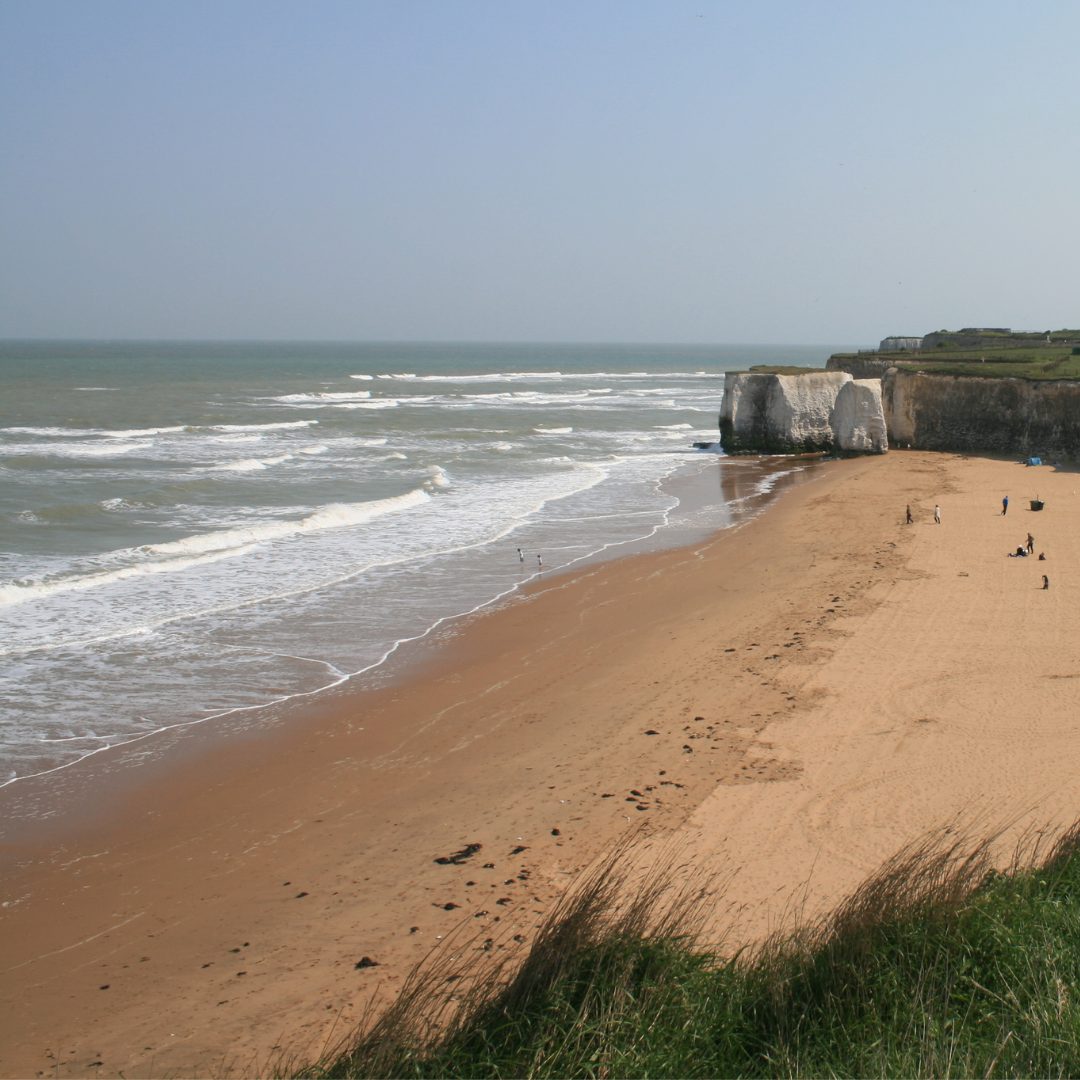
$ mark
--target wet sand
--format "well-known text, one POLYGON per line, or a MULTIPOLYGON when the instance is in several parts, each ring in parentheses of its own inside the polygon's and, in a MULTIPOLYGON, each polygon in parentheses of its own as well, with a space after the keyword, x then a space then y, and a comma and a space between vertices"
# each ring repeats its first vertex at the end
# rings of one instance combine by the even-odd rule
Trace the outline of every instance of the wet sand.
MULTIPOLYGON (((1071 820, 1080 813, 1080 777, 1070 765, 1080 747, 1077 574, 1080 563, 1080 478, 1071 472, 944 455, 894 452, 883 458, 826 463, 795 485, 763 517, 680 550, 637 556, 536 585, 529 600, 478 618, 428 656, 413 678, 383 690, 327 696, 266 736, 216 734, 210 754, 197 732, 178 733, 168 765, 129 769, 117 759, 116 797, 93 817, 59 817, 5 831, 0 920, 0 1073, 9 1076, 257 1073, 280 1050, 311 1059, 354 1024, 373 995, 393 995, 412 964, 456 928, 458 951, 508 947, 527 935, 578 872, 630 831, 644 854, 675 843, 701 866, 736 872, 715 920, 737 940, 754 940, 798 907, 811 915, 830 906, 904 842, 961 814, 1017 819, 1015 826, 1071 820), (1008 559, 1030 529, 1048 560, 1008 559), (1026 509, 1036 488, 1048 505, 1042 514, 1026 509)), ((0 790, 7 822, 36 805, 33 788, 0 790)), ((76 783, 60 801, 80 806, 76 783)))

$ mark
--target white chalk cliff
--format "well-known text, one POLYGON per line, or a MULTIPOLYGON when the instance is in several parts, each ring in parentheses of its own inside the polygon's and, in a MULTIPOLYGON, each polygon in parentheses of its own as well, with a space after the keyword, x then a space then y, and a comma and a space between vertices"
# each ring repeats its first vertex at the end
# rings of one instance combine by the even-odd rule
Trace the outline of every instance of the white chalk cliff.
POLYGON ((878 453, 888 450, 880 387, 876 380, 855 380, 847 372, 831 371, 791 375, 756 373, 727 373, 720 422, 722 447, 729 452, 796 453, 829 450, 878 453))
POLYGON ((830 421, 838 449, 846 452, 861 453, 882 453, 887 451, 888 441, 880 381, 875 379, 859 380, 854 379, 840 387, 830 421))

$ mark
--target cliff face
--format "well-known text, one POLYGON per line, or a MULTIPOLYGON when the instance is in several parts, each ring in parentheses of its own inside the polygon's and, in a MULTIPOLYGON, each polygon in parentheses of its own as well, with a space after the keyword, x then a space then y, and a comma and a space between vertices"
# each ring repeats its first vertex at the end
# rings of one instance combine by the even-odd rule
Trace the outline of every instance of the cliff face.
POLYGON ((883 409, 882 386, 878 379, 848 381, 840 388, 830 420, 838 449, 851 453, 884 453, 888 447, 887 427, 883 409))
POLYGON ((881 379, 889 368, 894 367, 895 360, 891 358, 882 359, 871 354, 857 356, 849 355, 830 356, 826 364, 827 371, 846 371, 856 379, 881 379))
POLYGON ((887 447, 879 384, 875 381, 855 381, 847 372, 814 372, 801 375, 784 375, 753 373, 728 373, 725 377, 725 392, 720 420, 721 444, 726 452, 796 453, 840 449, 864 452, 883 452, 887 447))
POLYGON ((1032 381, 1003 378, 978 378, 914 373, 891 368, 882 379, 882 397, 889 438, 895 444, 933 450, 1001 453, 1015 455, 1057 455, 1070 458, 1080 457, 1080 384, 1073 382, 1032 381))

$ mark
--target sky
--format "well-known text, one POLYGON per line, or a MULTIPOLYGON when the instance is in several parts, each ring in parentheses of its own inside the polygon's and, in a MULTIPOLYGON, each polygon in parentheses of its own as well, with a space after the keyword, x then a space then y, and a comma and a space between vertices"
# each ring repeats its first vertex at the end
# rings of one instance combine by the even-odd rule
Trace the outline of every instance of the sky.
POLYGON ((1072 56, 1080 33, 1080 6, 1071 0, 911 0, 889 4, 868 0, 347 0, 0 0, 0 338, 56 338, 875 343, 883 336, 983 324, 1037 330, 1080 325, 1075 259, 1080 230, 1080 79, 1072 56))

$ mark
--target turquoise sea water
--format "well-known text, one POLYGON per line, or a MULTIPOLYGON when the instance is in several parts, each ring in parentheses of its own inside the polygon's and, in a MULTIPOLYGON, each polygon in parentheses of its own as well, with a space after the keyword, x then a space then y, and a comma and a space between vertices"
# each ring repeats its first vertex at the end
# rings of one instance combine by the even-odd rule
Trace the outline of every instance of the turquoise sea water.
POLYGON ((716 438, 724 371, 757 363, 821 364, 833 347, 203 343, 4 343, 0 351, 0 783, 68 766, 113 745, 151 738, 159 730, 247 710, 257 725, 260 707, 356 678, 377 681, 386 659, 448 618, 511 595, 532 576, 721 528, 752 509, 755 492, 687 507, 675 495, 679 475, 738 466, 690 444, 716 438))

